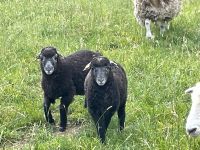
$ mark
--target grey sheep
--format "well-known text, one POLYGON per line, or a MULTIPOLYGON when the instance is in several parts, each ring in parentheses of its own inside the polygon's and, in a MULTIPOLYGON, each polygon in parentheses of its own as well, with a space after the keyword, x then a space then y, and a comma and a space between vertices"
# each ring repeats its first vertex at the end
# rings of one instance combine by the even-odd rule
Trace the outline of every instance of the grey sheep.
POLYGON ((156 23, 160 28, 160 33, 163 37, 163 35, 166 29, 169 29, 169 21, 170 21, 176 16, 179 14, 181 7, 181 0, 134 0, 134 14, 136 18, 136 19, 140 24, 141 25, 145 26, 146 30, 146 37, 151 39, 154 38, 151 31, 150 26, 151 21, 156 23))

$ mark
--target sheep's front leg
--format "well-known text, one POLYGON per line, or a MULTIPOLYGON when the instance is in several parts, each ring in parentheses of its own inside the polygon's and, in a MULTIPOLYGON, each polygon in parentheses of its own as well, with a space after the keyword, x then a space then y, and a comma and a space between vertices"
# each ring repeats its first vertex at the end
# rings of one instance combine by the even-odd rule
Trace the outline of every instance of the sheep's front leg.
POLYGON ((101 115, 97 115, 99 116, 95 116, 95 118, 93 117, 96 127, 99 138, 100 136, 100 140, 103 144, 105 142, 105 138, 106 130, 104 117, 101 115))
POLYGON ((148 38, 153 39, 154 37, 151 32, 150 23, 151 23, 150 19, 145 19, 145 23, 146 33, 146 38, 148 38))
POLYGON ((105 120, 105 128, 107 132, 107 129, 110 123, 111 119, 114 114, 114 110, 113 112, 111 111, 107 111, 109 112, 106 112, 104 116, 105 120))
POLYGON ((106 132, 105 121, 103 117, 100 117, 98 121, 94 124, 96 124, 97 131, 101 141, 103 144, 105 141, 105 136, 106 132))
POLYGON ((64 132, 66 130, 67 120, 67 111, 68 107, 67 109, 65 104, 60 104, 60 126, 59 130, 60 132, 64 132))
POLYGON ((43 105, 45 116, 47 122, 51 124, 55 124, 55 122, 52 116, 51 111, 49 108, 50 108, 51 102, 50 104, 50 99, 49 99, 46 97, 44 97, 44 101, 43 105))
POLYGON ((67 118, 68 108, 71 103, 73 99, 73 95, 74 97, 73 93, 72 95, 66 96, 61 98, 60 111, 60 126, 59 130, 60 132, 64 132, 66 130, 67 122, 67 118))
POLYGON ((105 141, 105 131, 106 133, 105 126, 104 117, 98 110, 94 109, 89 109, 89 113, 90 113, 95 124, 98 136, 99 136, 102 143, 106 142, 105 141))

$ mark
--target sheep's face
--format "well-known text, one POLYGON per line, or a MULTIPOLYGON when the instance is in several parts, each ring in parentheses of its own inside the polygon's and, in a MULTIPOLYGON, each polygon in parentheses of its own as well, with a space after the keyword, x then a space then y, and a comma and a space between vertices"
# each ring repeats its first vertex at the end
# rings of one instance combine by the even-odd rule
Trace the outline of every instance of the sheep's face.
POLYGON ((101 86, 105 85, 105 84, 107 81, 110 69, 108 69, 110 68, 106 66, 104 67, 96 67, 92 69, 94 77, 95 77, 95 80, 98 85, 101 86))
POLYGON ((200 83, 198 83, 193 87, 189 88, 184 92, 190 94, 191 94, 192 104, 191 109, 188 116, 186 123, 186 131, 188 135, 193 136, 199 136, 200 134, 200 83))
POLYGON ((92 60, 91 65, 92 73, 95 80, 98 85, 101 86, 105 85, 108 79, 110 72, 110 62, 107 58, 100 56, 101 57, 96 57, 92 60))
POLYGON ((42 69, 45 73, 45 74, 49 75, 53 74, 56 69, 57 65, 58 58, 58 54, 55 48, 51 47, 46 47, 48 48, 43 48, 39 56, 37 57, 40 59, 41 63, 41 67, 42 69))

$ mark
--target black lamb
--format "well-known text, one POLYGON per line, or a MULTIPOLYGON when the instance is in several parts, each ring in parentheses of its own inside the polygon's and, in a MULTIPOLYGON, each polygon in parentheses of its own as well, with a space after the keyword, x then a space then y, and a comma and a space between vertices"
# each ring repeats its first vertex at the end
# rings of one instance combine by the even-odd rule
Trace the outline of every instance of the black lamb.
POLYGON ((85 91, 86 100, 89 113, 90 113, 95 123, 97 130, 97 132, 99 136, 102 143, 106 142, 105 141, 105 135, 109 124, 111 120, 111 118, 116 111, 118 112, 119 123, 119 127, 120 131, 124 128, 125 116, 125 110, 127 95, 127 80, 126 75, 124 70, 120 65, 108 60, 106 57, 100 56, 92 59, 92 61, 88 64, 84 70, 91 69, 86 77, 84 85, 85 91))
POLYGON ((101 55, 98 53, 87 50, 81 50, 74 53, 66 57, 62 57, 57 51, 56 48, 52 47, 46 47, 42 49, 40 55, 39 53, 38 59, 40 59, 40 63, 42 74, 42 80, 41 82, 42 88, 44 92, 44 104, 43 102, 45 116, 47 121, 51 124, 55 123, 51 113, 50 108, 51 103, 55 103, 56 98, 61 98, 60 105, 60 126, 59 131, 63 132, 66 128, 67 122, 67 117, 68 107, 73 100, 74 95, 84 95, 84 81, 88 71, 83 71, 84 67, 91 61, 93 57, 101 55))

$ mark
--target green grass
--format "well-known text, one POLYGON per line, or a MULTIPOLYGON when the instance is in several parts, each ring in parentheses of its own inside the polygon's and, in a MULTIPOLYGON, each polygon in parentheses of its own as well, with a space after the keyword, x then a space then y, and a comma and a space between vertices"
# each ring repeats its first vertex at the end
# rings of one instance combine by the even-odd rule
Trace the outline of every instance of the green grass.
MULTIPOLYGON (((0 34, 0 132, 0 148, 11 149, 83 149, 87 150, 92 149, 105 149, 144 150, 148 149, 155 150, 199 149, 200 140, 197 138, 188 138, 185 132, 185 122, 191 104, 190 97, 184 94, 184 90, 188 87, 199 81, 200 57, 200 27, 199 20, 200 0, 184 0, 182 11, 179 16, 172 21, 171 29, 165 33, 164 37, 161 37, 158 30, 154 27, 153 32, 156 36, 153 41, 145 39, 145 29, 140 27, 133 16, 133 5, 131 0, 51 0, 47 1, 41 0, 1 0, 0 5, 0 34), (40 84, 41 74, 38 61, 35 58, 42 48, 51 45, 57 47, 60 53, 64 55, 72 53, 79 49, 90 49, 101 52, 106 56, 115 61, 121 63, 124 67, 127 73, 129 85, 128 90, 128 98, 126 110, 126 129, 121 133, 117 132, 117 124, 118 120, 116 115, 113 117, 107 133, 107 144, 103 145, 99 142, 94 125, 87 111, 83 107, 84 97, 76 96, 74 102, 70 107, 69 118, 70 126, 64 134, 59 134, 52 126, 47 125, 43 116, 42 103, 42 92, 40 84)), ((57 124, 59 121, 59 110, 58 112, 59 99, 57 103, 52 107, 57 124)))

